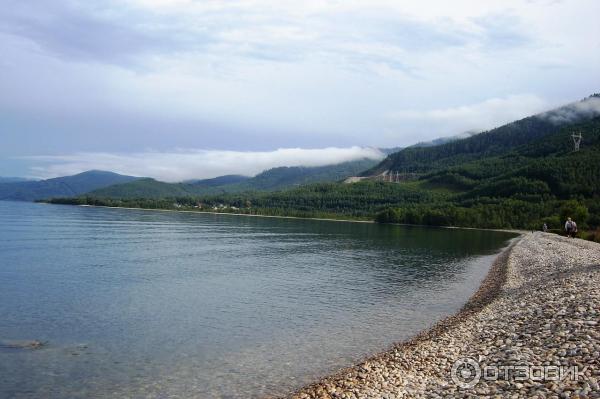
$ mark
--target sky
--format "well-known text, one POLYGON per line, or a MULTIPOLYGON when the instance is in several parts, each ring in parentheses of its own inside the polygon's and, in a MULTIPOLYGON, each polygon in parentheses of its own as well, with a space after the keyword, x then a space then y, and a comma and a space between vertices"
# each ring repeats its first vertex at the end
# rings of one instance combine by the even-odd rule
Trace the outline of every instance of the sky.
POLYGON ((322 165, 366 157, 377 159, 383 155, 374 148, 397 147, 470 131, 484 130, 600 92, 600 2, 596 0, 380 1, 298 1, 89 0, 4 0, 0 13, 0 176, 54 177, 95 169, 175 181, 234 173, 252 175, 273 166, 322 165))

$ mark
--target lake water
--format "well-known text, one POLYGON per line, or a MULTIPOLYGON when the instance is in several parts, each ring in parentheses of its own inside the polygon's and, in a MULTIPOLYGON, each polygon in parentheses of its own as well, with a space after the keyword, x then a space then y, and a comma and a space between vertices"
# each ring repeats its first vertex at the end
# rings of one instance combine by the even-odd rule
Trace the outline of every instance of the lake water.
POLYGON ((283 394, 400 341, 459 309, 482 281, 495 255, 513 235, 506 233, 319 221, 63 206, 0 201, 0 343, 35 339, 48 343, 41 350, 0 348, 0 397, 50 398, 147 397, 249 398, 283 394))

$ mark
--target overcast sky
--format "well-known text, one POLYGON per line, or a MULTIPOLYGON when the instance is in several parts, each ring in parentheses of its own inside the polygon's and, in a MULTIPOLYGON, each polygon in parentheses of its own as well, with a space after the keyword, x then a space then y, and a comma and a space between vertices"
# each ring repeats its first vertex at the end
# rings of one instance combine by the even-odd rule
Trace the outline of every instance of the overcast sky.
POLYGON ((396 147, 472 130, 484 130, 600 91, 600 2, 596 0, 406 1, 260 1, 122 0, 118 1, 4 0, 0 13, 0 175, 50 177, 94 169, 106 169, 172 181, 228 173, 252 174, 267 167, 299 164, 316 165, 380 154, 367 147, 396 147))

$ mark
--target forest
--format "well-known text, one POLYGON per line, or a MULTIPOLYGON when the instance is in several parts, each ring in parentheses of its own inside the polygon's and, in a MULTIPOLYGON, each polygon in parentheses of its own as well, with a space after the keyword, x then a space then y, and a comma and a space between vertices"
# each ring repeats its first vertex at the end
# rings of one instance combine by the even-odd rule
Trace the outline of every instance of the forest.
MULTIPOLYGON (((206 211, 306 217, 349 218, 375 221, 382 223, 393 223, 490 228, 511 228, 539 230, 544 222, 552 229, 560 229, 567 216, 576 220, 581 230, 591 231, 600 228, 600 118, 562 128, 541 137, 535 135, 527 144, 507 145, 502 151, 496 149, 486 156, 471 160, 463 153, 463 161, 451 166, 431 164, 416 180, 397 183, 369 180, 351 184, 337 183, 315 183, 275 192, 251 191, 205 195, 173 195, 162 198, 110 198, 88 195, 72 198, 58 198, 50 201, 57 203, 206 211), (570 135, 574 129, 582 133, 584 138, 580 151, 574 151, 570 135)), ((442 146, 425 149, 440 155, 442 146)), ((460 155, 451 149, 453 160, 460 155)))

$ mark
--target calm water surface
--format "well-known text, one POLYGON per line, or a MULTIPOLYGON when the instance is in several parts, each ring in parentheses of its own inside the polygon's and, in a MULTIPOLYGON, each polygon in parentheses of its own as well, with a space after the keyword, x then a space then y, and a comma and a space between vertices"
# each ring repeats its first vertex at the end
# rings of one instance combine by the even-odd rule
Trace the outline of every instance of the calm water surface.
POLYGON ((513 236, 505 233, 266 218, 77 207, 0 201, 0 343, 15 340, 39 340, 49 343, 41 350, 0 348, 0 397, 53 398, 118 397, 149 397, 250 398, 274 394, 282 394, 410 336, 460 308, 483 279, 495 255, 513 236))

